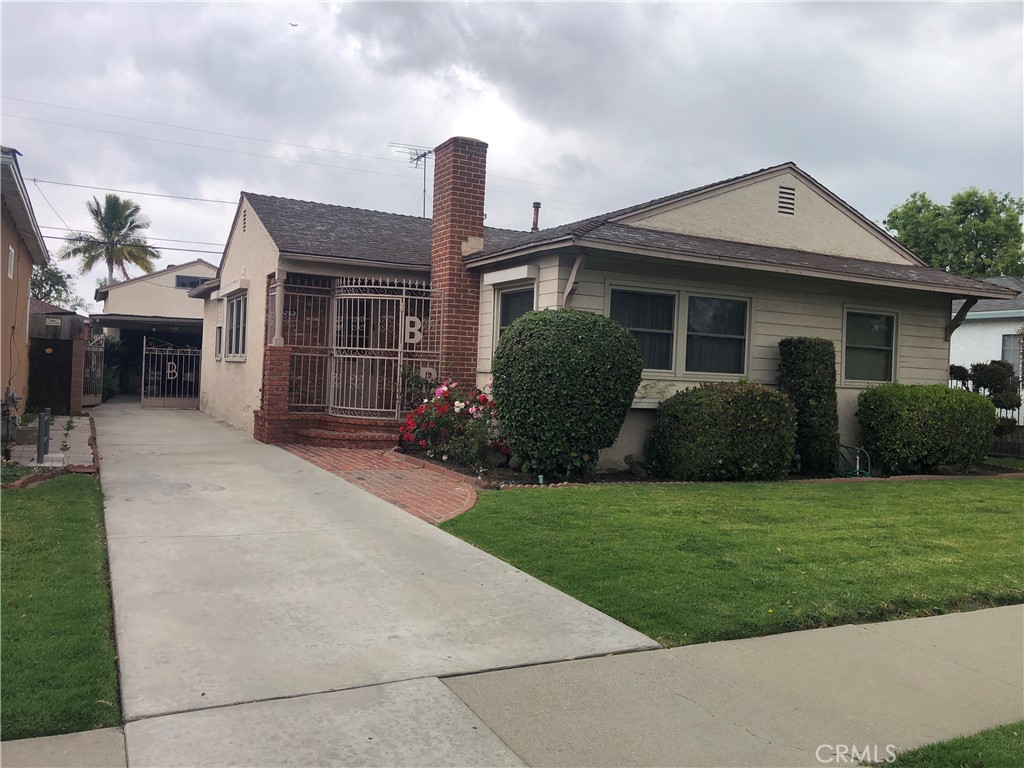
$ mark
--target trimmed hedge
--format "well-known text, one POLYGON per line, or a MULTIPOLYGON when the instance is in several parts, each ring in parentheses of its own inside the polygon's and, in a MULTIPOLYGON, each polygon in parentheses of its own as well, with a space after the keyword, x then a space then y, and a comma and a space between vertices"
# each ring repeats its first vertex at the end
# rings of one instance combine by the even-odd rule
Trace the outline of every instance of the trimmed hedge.
POLYGON ((995 408, 987 397, 961 389, 951 389, 941 385, 909 385, 889 383, 867 389, 859 395, 857 417, 861 427, 864 445, 870 452, 877 467, 890 474, 900 473, 933 472, 941 465, 966 466, 984 459, 997 421, 995 408))
POLYGON ((659 406, 646 448, 647 467, 654 476, 678 480, 775 480, 785 475, 795 456, 796 422, 795 411, 786 395, 752 383, 705 383, 697 388, 678 392, 659 406))
POLYGON ((834 474, 838 460, 840 440, 836 386, 836 354, 833 342, 824 338, 790 337, 779 341, 778 388, 789 397, 796 410, 797 425, 796 448, 799 471, 814 474, 834 474))
POLYGON ((514 322, 501 336, 492 364, 493 389, 502 431, 512 455, 521 458, 523 470, 556 478, 589 474, 596 466, 598 452, 615 442, 641 379, 643 361, 635 339, 622 324, 598 314, 570 309, 531 311, 514 322))

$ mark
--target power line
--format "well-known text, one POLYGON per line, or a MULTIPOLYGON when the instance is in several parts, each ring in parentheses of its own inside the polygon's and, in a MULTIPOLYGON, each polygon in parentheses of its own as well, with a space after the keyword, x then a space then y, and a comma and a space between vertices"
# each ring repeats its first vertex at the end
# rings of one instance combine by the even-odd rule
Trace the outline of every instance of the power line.
POLYGON ((310 165, 315 166, 386 176, 392 176, 407 179, 411 178, 409 175, 357 168, 294 158, 288 158, 230 149, 170 140, 114 131, 86 126, 65 123, 20 115, 2 113, 2 117, 26 120, 44 124, 60 126, 130 138, 167 144, 227 153, 244 156, 310 165))
MULTIPOLYGON (((324 152, 395 163, 404 163, 404 161, 393 158, 356 153, 333 149, 227 133, 151 120, 87 109, 3 95, 2 98, 13 101, 107 117, 205 134, 313 151, 324 152)), ((618 200, 629 200, 626 197, 543 183, 531 180, 491 174, 491 178, 499 179, 541 187, 618 200)), ((72 127, 81 127, 87 130, 102 130, 69 125, 64 123, 52 123, 72 127)), ((39 119, 19 116, 13 116, 31 120, 39 119)), ((410 147, 414 145, 400 145, 410 147)))
MULTIPOLYGON (((220 247, 224 247, 225 244, 221 243, 205 241, 198 241, 179 239, 168 238, 146 235, 146 240, 155 240, 173 242, 192 244, 211 245, 220 247)), ((85 231, 84 228, 73 230, 68 227, 60 227, 40 225, 40 228, 58 230, 65 230, 75 232, 85 231)))
POLYGON ((37 190, 43 198, 44 200, 57 217, 65 226, 65 228, 68 228, 66 223, 59 213, 45 195, 42 190, 39 186, 35 179, 31 179, 35 185, 37 190))
MULTIPOLYGON (((156 250, 165 251, 176 251, 197 253, 220 254, 223 252, 221 251, 185 248, 165 246, 160 246, 156 250)), ((78 242, 78 238, 67 237, 55 235, 42 235, 43 238, 70 242, 74 241, 78 242)), ((111 242, 92 239, 84 241, 90 244, 111 245, 111 242)))
POLYGON ((110 188, 39 179, 31 178, 30 181, 37 184, 49 184, 54 185, 120 193, 191 201, 237 205, 237 201, 229 201, 185 196, 128 190, 110 188))

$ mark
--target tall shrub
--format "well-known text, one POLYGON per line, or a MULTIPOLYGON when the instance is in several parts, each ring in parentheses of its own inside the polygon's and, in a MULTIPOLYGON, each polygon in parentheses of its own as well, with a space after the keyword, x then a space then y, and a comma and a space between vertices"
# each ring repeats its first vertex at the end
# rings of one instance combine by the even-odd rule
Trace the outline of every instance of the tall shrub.
POLYGON ((795 412, 786 395, 752 383, 706 383, 697 388, 680 392, 660 404, 646 447, 647 466, 653 475, 678 480, 772 480, 781 478, 791 466, 795 454, 796 424, 795 412))
POLYGON ((524 470, 556 477, 584 474, 595 468, 598 451, 614 444, 641 379, 642 359, 637 343, 621 324, 601 315, 577 310, 561 309, 531 312, 518 319, 502 335, 492 360, 493 390, 504 435, 511 453, 522 458, 524 470))
POLYGON ((827 339, 808 337, 783 338, 779 343, 778 388, 788 396, 796 411, 797 426, 796 439, 797 462, 801 471, 813 474, 831 474, 836 468, 839 452, 839 437, 836 383, 836 357, 833 342, 827 339))
POLYGON ((871 453, 877 466, 887 473, 932 472, 940 465, 967 466, 984 458, 997 420, 994 406, 985 396, 960 389, 951 389, 941 385, 909 385, 889 383, 867 389, 859 395, 857 416, 865 446, 871 453))

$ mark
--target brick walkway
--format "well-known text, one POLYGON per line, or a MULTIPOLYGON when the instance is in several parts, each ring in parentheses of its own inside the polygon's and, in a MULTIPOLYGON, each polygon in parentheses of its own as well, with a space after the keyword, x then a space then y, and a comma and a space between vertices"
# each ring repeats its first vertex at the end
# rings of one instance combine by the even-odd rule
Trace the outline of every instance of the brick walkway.
POLYGON ((287 444, 281 448, 403 509, 421 519, 435 524, 451 518, 469 509, 476 502, 476 492, 469 480, 456 479, 452 474, 433 471, 388 450, 346 449, 287 444))

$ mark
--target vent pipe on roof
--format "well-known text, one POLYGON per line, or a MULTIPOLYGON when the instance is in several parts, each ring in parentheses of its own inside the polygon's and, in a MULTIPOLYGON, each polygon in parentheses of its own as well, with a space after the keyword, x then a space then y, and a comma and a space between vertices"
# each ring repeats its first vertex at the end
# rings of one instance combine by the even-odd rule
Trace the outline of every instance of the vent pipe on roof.
POLYGON ((533 221, 532 225, 531 232, 537 232, 539 229, 539 213, 541 206, 541 202, 533 202, 533 221))

